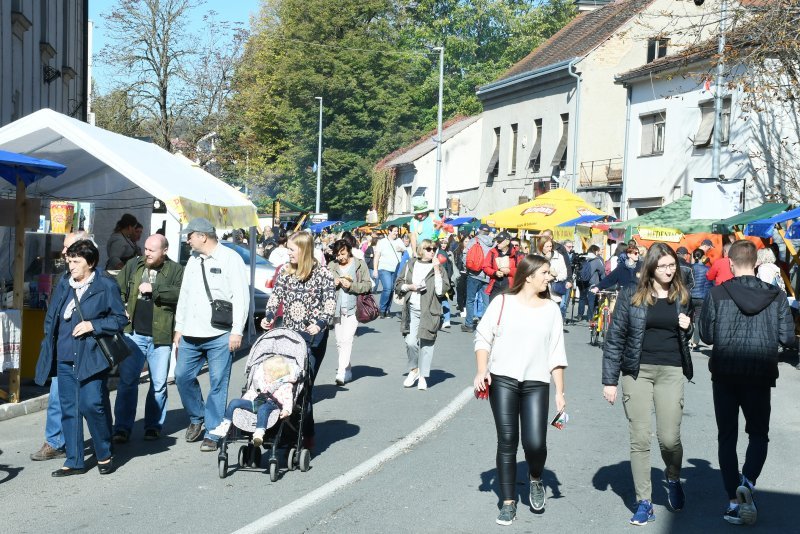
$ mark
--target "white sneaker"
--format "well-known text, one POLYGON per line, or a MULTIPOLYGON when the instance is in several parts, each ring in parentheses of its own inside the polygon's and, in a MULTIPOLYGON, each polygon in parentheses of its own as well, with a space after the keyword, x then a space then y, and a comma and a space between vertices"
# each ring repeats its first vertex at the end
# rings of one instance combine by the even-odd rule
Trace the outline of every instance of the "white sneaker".
POLYGON ((253 436, 253 445, 256 447, 261 447, 263 443, 263 438, 265 433, 265 429, 257 428, 254 433, 253 436))
POLYGON ((451 325, 450 321, 445 321, 442 326, 442 328, 450 328, 451 326, 451 325))
POLYGON ((335 382, 337 386, 344 386, 348 382, 352 382, 352 372, 348 368, 342 375, 337 373, 336 377, 335 382))
POLYGON ((466 317, 467 315, 467 314, 466 310, 464 310, 459 314, 461 318, 462 317, 466 317))
POLYGON ((414 369, 416 370, 409 371, 408 375, 404 381, 403 384, 404 387, 408 388, 413 386, 419 377, 419 369, 414 369))
POLYGON ((426 380, 424 377, 420 376, 419 378, 418 385, 418 390, 425 390, 427 389, 427 385, 426 380))
POLYGON ((231 421, 227 420, 223 420, 217 427, 209 432, 209 434, 222 438, 226 436, 229 430, 231 425, 231 421))

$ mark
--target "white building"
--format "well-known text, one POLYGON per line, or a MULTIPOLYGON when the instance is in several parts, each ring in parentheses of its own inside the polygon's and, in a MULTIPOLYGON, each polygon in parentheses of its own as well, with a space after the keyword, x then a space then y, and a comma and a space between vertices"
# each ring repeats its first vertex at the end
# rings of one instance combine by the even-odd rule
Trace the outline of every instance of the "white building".
MULTIPOLYGON (((605 212, 619 214, 622 189, 622 174, 625 132, 626 95, 624 89, 613 82, 615 75, 683 49, 705 32, 713 31, 717 0, 707 0, 703 6, 677 0, 617 0, 606 4, 597 1, 597 9, 584 11, 547 41, 493 82, 479 88, 477 94, 484 107, 479 187, 462 195, 468 205, 480 204, 477 211, 484 214, 512 206, 524 198, 533 197, 555 187, 563 187, 575 192, 605 212)), ((583 9, 592 8, 593 2, 580 2, 583 9)))
POLYGON ((85 122, 87 114, 88 83, 87 79, 89 44, 88 0, 0 0, 0 118, 0 127, 40 109, 49 108, 85 122))
MULTIPOLYGON (((440 202, 439 210, 446 209, 448 215, 472 215, 478 212, 461 202, 460 196, 464 190, 478 188, 479 179, 481 120, 480 116, 454 118, 442 127, 442 156, 440 202)), ((435 132, 403 148, 388 157, 386 162, 378 166, 385 169, 395 169, 395 189, 394 198, 386 210, 388 220, 397 216, 411 213, 412 197, 424 197, 428 202, 433 209, 435 198, 436 156, 435 132)))
MULTIPOLYGON (((702 202, 714 202, 706 188, 712 173, 712 134, 714 127, 714 97, 713 72, 715 44, 710 43, 706 53, 693 55, 690 62, 680 57, 666 58, 618 76, 617 81, 628 89, 628 122, 624 173, 623 218, 630 218, 650 211, 687 194, 703 195, 702 202)), ((722 186, 730 188, 743 187, 743 193, 730 200, 739 203, 738 208, 747 210, 769 200, 797 201, 787 189, 786 172, 780 162, 797 161, 799 154, 798 131, 789 116, 776 101, 765 103, 765 108, 755 112, 749 110, 749 100, 739 84, 731 90, 727 79, 722 88, 724 92, 721 130, 720 175, 724 177, 722 186)), ((746 75, 741 68, 734 70, 732 76, 746 79, 746 75)))

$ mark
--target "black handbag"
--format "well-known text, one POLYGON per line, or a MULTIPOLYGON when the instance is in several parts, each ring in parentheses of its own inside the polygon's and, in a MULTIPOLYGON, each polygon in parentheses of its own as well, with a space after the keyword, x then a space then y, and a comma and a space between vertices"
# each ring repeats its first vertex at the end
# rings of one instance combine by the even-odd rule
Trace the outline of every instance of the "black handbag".
POLYGON ((207 280, 204 267, 204 260, 200 258, 201 268, 205 289, 211 308, 211 326, 221 330, 231 330, 233 322, 233 307, 231 302, 218 299, 213 299, 210 290, 207 280))
MULTIPOLYGON (((92 334, 97 344, 110 367, 117 366, 131 354, 131 349, 126 340, 124 334, 118 332, 112 335, 96 334, 92 334)), ((81 319, 81 321, 85 321, 80 306, 77 292, 73 289, 76 308, 81 319)))

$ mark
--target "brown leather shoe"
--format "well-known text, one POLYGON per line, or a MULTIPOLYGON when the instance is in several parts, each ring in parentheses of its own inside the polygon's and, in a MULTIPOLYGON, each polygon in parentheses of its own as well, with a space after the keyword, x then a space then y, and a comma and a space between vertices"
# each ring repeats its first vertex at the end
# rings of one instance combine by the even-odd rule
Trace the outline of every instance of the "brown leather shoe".
POLYGON ((200 450, 203 452, 212 452, 217 450, 218 446, 218 442, 208 438, 204 438, 201 444, 200 450))
POLYGON ((66 454, 64 450, 56 449, 51 446, 45 442, 39 450, 34 453, 30 454, 30 459, 34 461, 44 461, 54 459, 62 458, 66 458, 66 454))

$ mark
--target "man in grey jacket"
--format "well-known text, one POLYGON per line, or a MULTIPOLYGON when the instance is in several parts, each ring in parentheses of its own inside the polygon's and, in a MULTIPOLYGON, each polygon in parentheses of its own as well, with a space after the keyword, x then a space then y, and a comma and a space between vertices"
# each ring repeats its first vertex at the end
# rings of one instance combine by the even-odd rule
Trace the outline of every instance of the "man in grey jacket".
POLYGON ((477 299, 479 299, 481 312, 477 318, 480 319, 480 316, 488 305, 489 296, 485 292, 489 282, 488 276, 481 270, 470 269, 467 259, 471 248, 477 245, 482 248, 484 259, 492 247, 492 238, 489 234, 490 229, 488 225, 482 223, 478 229, 477 235, 466 243, 463 254, 463 263, 465 266, 468 274, 466 289, 466 319, 460 330, 467 332, 474 332, 475 304, 477 299))

